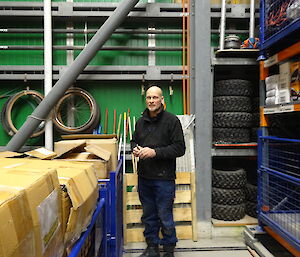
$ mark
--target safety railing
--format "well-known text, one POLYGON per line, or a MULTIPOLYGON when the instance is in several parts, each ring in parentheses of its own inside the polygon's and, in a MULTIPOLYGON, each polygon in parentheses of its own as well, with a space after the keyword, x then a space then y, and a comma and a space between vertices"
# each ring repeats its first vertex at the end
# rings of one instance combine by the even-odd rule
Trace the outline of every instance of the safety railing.
POLYGON ((260 169, 265 169, 277 171, 291 176, 300 177, 300 140, 293 139, 289 139, 273 137, 260 137, 260 144, 262 153, 261 160, 261 165, 260 169))
POLYGON ((288 175, 272 171, 259 171, 259 182, 260 180, 259 193, 259 201, 258 205, 259 211, 259 218, 262 223, 267 225, 274 231, 280 235, 288 242, 300 251, 300 179, 298 179, 288 175))
POLYGON ((291 245, 296 249, 300 251, 300 140, 296 140, 273 137, 266 137, 260 136, 258 142, 260 159, 259 157, 259 163, 258 198, 258 217, 259 221, 262 226, 266 225, 287 241, 291 245))

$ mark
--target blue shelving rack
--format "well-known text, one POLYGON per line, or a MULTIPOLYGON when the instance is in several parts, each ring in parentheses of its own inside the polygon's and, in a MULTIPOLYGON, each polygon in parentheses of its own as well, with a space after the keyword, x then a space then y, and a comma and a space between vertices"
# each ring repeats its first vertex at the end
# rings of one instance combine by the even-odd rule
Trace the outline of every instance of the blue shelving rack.
MULTIPOLYGON (((269 135, 268 126, 268 120, 264 113, 264 99, 260 99, 261 117, 261 129, 259 130, 258 149, 258 219, 260 227, 265 229, 269 233, 296 256, 300 256, 300 140, 275 137, 269 135)), ((261 62, 261 79, 260 86, 264 88, 267 75, 270 67, 295 56, 299 53, 300 14, 300 10, 295 10, 299 15, 290 15, 291 7, 297 0, 260 0, 260 44, 261 55, 265 58, 260 58, 261 62), (266 58, 266 53, 272 53, 270 65, 264 65, 263 59, 266 58)), ((281 111, 276 109, 275 113, 280 113, 281 111)), ((263 93, 260 98, 265 98, 263 93)), ((298 111, 295 107, 293 110, 298 111)))
POLYGON ((300 31, 300 15, 293 18, 289 18, 287 11, 295 0, 261 0, 260 5, 260 38, 261 44, 260 49, 265 50, 273 46, 278 42, 284 39, 288 36, 296 38, 298 34, 292 34, 300 31))

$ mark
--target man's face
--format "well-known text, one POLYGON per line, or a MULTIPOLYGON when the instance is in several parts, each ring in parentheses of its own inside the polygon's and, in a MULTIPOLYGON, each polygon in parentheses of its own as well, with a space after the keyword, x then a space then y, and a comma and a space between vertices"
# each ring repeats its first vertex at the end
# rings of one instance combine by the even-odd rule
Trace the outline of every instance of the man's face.
POLYGON ((146 95, 146 102, 147 108, 148 108, 150 112, 156 112, 161 109, 160 108, 162 103, 163 97, 159 88, 156 87, 152 87, 148 89, 146 95))

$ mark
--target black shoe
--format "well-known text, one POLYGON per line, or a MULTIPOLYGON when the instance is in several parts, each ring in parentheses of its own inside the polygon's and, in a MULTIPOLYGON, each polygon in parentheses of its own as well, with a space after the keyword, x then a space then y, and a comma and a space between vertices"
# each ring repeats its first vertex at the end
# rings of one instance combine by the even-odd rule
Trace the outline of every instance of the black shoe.
POLYGON ((174 257, 174 252, 165 252, 163 255, 163 257, 174 257))
POLYGON ((146 250, 138 257, 160 257, 160 255, 158 245, 151 245, 146 248, 146 250))
POLYGON ((166 244, 168 245, 163 245, 163 248, 164 252, 163 257, 174 257, 174 253, 175 245, 177 244, 166 244))

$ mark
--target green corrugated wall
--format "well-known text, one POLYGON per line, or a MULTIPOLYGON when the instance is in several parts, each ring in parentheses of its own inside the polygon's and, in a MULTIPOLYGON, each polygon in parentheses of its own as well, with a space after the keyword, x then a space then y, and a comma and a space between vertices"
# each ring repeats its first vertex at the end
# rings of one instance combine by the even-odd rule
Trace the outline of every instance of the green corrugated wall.
MULTIPOLYGON (((115 81, 111 82, 105 81, 78 81, 75 86, 82 87, 88 91, 93 95, 100 107, 102 119, 102 126, 104 126, 105 109, 108 108, 109 112, 109 121, 108 132, 111 133, 113 128, 113 110, 116 109, 118 118, 120 113, 126 112, 129 108, 132 116, 138 118, 145 107, 144 96, 141 95, 141 89, 142 81, 115 81)), ((92 65, 148 65, 148 51, 100 51, 89 64, 92 65)), ((0 65, 43 65, 43 51, 39 50, 0 50, 0 65)), ((0 109, 6 101, 8 96, 27 87, 38 91, 43 92, 43 81, 26 81, 1 81, 0 94, 0 109)), ((43 45, 43 34, 6 34, 0 33, 0 45, 43 45)), ((170 82, 165 82, 161 84, 164 91, 167 106, 167 110, 177 114, 182 114, 183 110, 182 105, 182 101, 181 82, 176 82, 172 83, 174 94, 170 97, 169 92, 170 82)), ((148 42, 147 35, 135 34, 114 34, 105 45, 110 46, 147 46, 148 42)), ((156 65, 181 65, 182 56, 180 52, 156 52, 156 65)), ((0 28, 43 28, 43 23, 42 19, 36 22, 31 21, 19 22, 17 18, 15 22, 2 22, 0 28)), ((156 46, 181 46, 181 35, 156 35, 156 46)), ((53 54, 53 65, 66 65, 66 51, 59 50, 55 50, 53 54)), ((22 109, 14 119, 17 127, 20 127, 28 114, 28 109, 22 109)), ((53 34, 53 45, 66 45, 66 34, 53 34)), ((6 145, 10 138, 0 125, 0 145, 6 145)), ((74 39, 74 45, 85 45, 85 36, 82 34, 75 34, 74 39)), ((43 137, 34 139, 30 139, 27 144, 39 145, 43 144, 43 137)), ((57 22, 56 19, 53 23, 53 28, 66 28, 66 22, 57 22)), ((84 28, 86 23, 78 21, 73 24, 75 28, 84 28)), ((98 28, 96 21, 87 23, 88 29, 98 28)), ((147 29, 146 25, 142 24, 134 27, 130 26, 125 28, 134 28, 147 29)), ((122 0, 97 0, 97 2, 119 2, 122 0)), ((156 0, 156 2, 163 3, 172 3, 172 0, 156 0)), ((159 28, 171 29, 179 28, 175 26, 170 25, 159 28)), ((74 51, 75 58, 81 51, 74 51)), ((60 136, 56 131, 55 138, 58 140, 60 136)), ((88 40, 93 36, 88 35, 88 40)), ((142 0, 141 2, 147 2, 147 0, 142 0)), ((79 2, 83 1, 74 0, 79 2)))

